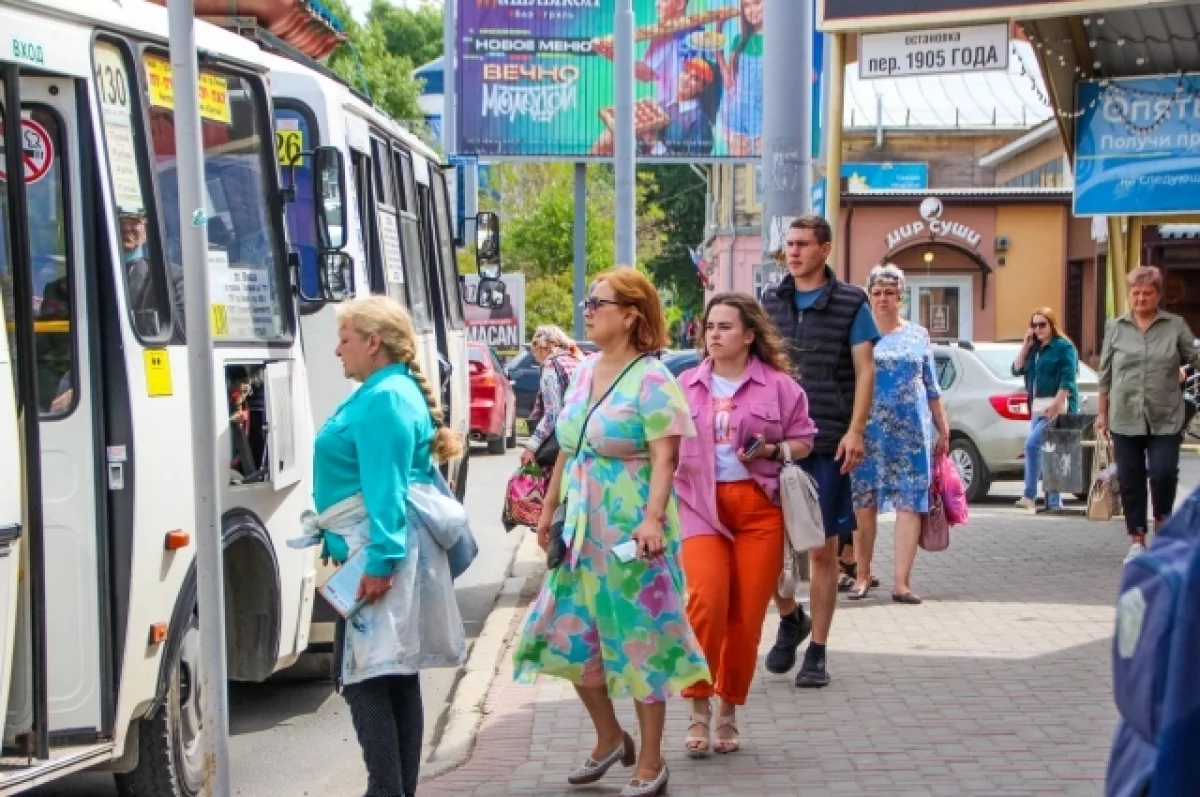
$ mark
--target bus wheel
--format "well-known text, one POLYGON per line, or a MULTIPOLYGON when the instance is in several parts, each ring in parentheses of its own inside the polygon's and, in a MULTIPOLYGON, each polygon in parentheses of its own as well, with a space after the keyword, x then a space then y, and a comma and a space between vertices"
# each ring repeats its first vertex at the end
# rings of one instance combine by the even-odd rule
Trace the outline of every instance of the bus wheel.
POLYGON ((142 720, 138 735, 139 755, 137 768, 131 772, 117 775, 116 780, 119 792, 124 797, 194 797, 200 794, 203 786, 203 756, 201 732, 202 724, 199 668, 200 654, 198 619, 194 612, 171 666, 166 699, 153 717, 142 720))

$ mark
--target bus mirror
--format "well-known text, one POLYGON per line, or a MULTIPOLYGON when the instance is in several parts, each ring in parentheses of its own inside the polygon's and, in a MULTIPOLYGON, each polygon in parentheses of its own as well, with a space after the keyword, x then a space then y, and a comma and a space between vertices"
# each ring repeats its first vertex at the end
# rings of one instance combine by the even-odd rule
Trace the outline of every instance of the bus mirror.
POLYGON ((339 251, 346 246, 346 190, 344 178, 344 160, 342 152, 337 147, 321 146, 314 151, 313 190, 316 224, 320 240, 320 247, 323 252, 339 251))
POLYGON ((497 309, 504 307, 507 289, 505 283, 498 279, 485 277, 480 279, 476 294, 476 303, 480 308, 497 309))
POLYGON ((322 255, 322 276, 324 296, 325 300, 333 302, 341 302, 355 296, 355 283, 352 257, 344 252, 327 252, 322 255))
POLYGON ((476 217, 476 258, 480 276, 486 279, 497 279, 500 272, 500 222, 497 214, 490 212, 481 212, 476 217))

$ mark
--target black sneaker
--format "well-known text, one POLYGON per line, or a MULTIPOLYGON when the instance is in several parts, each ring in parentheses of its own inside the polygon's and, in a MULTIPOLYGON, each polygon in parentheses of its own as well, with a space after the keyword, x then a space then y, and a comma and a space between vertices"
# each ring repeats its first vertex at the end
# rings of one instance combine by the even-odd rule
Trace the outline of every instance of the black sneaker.
POLYGON ((826 686, 831 682, 826 669, 826 656, 824 652, 817 652, 811 645, 806 651, 804 661, 795 679, 795 686, 803 688, 820 688, 826 686))
POLYGON ((796 610, 790 615, 781 617, 776 642, 766 657, 766 667, 770 673, 785 674, 795 666, 797 649, 811 631, 811 621, 806 615, 802 607, 798 605, 796 610))

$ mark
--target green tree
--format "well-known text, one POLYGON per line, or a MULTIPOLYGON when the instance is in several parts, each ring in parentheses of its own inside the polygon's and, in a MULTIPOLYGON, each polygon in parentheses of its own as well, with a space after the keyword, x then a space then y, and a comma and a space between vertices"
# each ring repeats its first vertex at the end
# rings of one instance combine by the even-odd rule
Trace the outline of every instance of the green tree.
POLYGON ((415 8, 410 8, 394 5, 388 0, 374 0, 368 15, 369 22, 378 26, 383 33, 388 49, 392 54, 409 58, 415 67, 420 67, 442 55, 444 42, 443 33, 443 13, 441 7, 428 3, 423 3, 415 8))
POLYGON ((662 215, 661 231, 663 239, 659 254, 647 261, 646 269, 658 286, 672 290, 676 307, 682 311, 701 312, 704 299, 704 290, 691 258, 690 250, 699 247, 704 240, 706 219, 705 206, 707 199, 706 182, 688 165, 658 165, 646 170, 646 203, 657 206, 662 215))
MULTIPOLYGON (((420 87, 412 76, 414 61, 410 56, 392 49, 389 32, 401 29, 398 20, 404 20, 403 13, 414 14, 418 12, 394 8, 385 0, 375 0, 365 25, 354 19, 345 0, 323 0, 343 25, 348 39, 330 55, 326 65, 351 86, 371 98, 373 103, 397 120, 409 120, 422 118, 418 102, 420 87)), ((440 28, 436 36, 439 53, 441 45, 440 28)), ((398 40, 404 40, 404 35, 396 33, 398 40)))
MULTIPOLYGON (((573 165, 564 163, 522 163, 493 166, 493 182, 500 199, 482 201, 483 208, 499 212, 503 221, 502 253, 505 272, 519 271, 526 275, 526 305, 527 335, 538 325, 552 323, 570 329, 573 323, 574 187, 573 165)), ((586 238, 587 275, 591 277, 615 266, 615 189, 612 168, 605 166, 592 166, 588 168, 586 238)), ((655 204, 643 200, 639 202, 638 225, 638 266, 657 256, 662 244, 662 212, 655 204)), ((640 180, 639 195, 644 196, 650 189, 648 178, 640 180)))

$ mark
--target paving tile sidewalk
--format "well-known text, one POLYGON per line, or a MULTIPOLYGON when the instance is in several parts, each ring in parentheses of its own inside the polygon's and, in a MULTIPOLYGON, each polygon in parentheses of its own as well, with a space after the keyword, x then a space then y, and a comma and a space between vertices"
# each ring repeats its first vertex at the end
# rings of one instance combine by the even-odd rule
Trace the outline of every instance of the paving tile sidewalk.
MULTIPOLYGON (((860 604, 841 598, 829 647, 830 687, 817 691, 795 690, 790 677, 770 675, 760 666, 747 707, 740 712, 742 752, 693 762, 682 754, 689 705, 680 699, 670 705, 665 749, 671 771, 670 794, 700 797, 748 793, 760 797, 802 795, 1101 795, 1110 738, 1116 715, 1111 698, 1109 645, 1115 595, 1127 542, 1120 524, 1092 524, 1080 518, 1035 517, 997 506, 974 507, 970 526, 953 532, 951 549, 940 554, 918 554, 913 586, 927 601, 916 608, 891 603, 892 524, 882 523, 876 570, 884 583, 860 604)), ((630 773, 617 766, 600 785, 571 790, 564 777, 594 745, 590 723, 568 684, 546 679, 531 687, 514 684, 508 656, 486 699, 486 713, 471 759, 458 769, 422 785, 421 797, 486 797, 490 795, 616 795, 630 773)), ((763 633, 762 656, 773 642, 777 619, 772 611, 763 633)), ((631 731, 637 730, 631 702, 618 704, 618 713, 631 731)))

